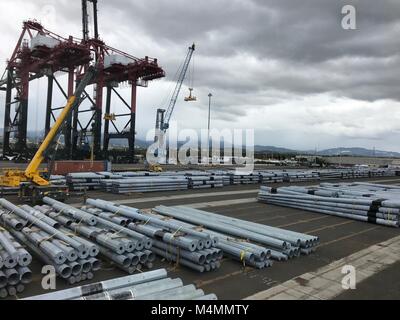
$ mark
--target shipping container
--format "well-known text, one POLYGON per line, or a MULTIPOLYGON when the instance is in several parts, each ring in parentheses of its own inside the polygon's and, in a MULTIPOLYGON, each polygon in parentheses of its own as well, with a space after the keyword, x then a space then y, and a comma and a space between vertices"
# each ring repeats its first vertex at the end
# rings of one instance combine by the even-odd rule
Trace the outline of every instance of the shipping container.
POLYGON ((70 160, 72 161, 55 161, 50 164, 48 169, 51 174, 56 175, 64 175, 69 173, 82 172, 92 172, 107 171, 111 171, 111 163, 108 161, 76 161, 70 160))

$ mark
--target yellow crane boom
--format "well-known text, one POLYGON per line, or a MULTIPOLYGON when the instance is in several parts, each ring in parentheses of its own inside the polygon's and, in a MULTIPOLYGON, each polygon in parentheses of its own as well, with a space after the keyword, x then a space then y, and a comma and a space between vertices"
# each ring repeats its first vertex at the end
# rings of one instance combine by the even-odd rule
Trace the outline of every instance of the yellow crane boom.
POLYGON ((47 180, 40 176, 39 168, 45 157, 45 153, 59 132, 66 119, 69 114, 79 103, 79 99, 85 88, 95 76, 97 70, 93 67, 89 67, 86 73, 80 82, 73 95, 69 97, 67 103, 51 129, 48 133, 30 162, 25 171, 15 170, 7 170, 0 178, 0 186, 17 187, 23 182, 31 182, 40 186, 46 186, 50 184, 47 180))

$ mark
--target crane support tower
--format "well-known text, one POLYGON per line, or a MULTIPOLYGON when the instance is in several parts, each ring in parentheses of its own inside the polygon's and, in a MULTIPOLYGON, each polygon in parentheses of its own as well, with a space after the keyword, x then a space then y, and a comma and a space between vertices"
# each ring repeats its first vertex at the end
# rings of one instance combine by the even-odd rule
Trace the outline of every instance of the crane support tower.
POLYGON ((43 138, 48 133, 54 124, 62 109, 54 105, 55 90, 67 100, 74 92, 91 64, 98 65, 98 71, 85 90, 79 106, 69 114, 63 127, 63 147, 56 153, 60 158, 76 160, 87 159, 91 151, 84 142, 90 140, 95 160, 111 159, 115 162, 134 162, 136 114, 137 87, 148 87, 148 82, 165 76, 163 69, 159 66, 156 58, 145 57, 139 58, 107 45, 100 37, 97 18, 98 0, 82 0, 82 38, 60 36, 49 30, 35 20, 25 21, 19 39, 11 56, 7 62, 6 69, 0 81, 0 90, 5 91, 5 100, 3 130, 3 159, 11 158, 25 162, 33 157, 37 148, 28 138, 28 124, 32 115, 31 105, 35 104, 30 99, 31 82, 41 78, 47 78, 47 92, 42 93, 46 101, 46 107, 38 110, 38 118, 44 115, 45 121, 43 138), (120 152, 109 148, 113 139, 128 141, 128 148, 120 152), (89 35, 89 12, 93 14, 94 36, 89 35), (129 95, 121 94, 122 87, 131 89, 129 95), (117 113, 113 105, 118 103, 123 107, 117 113), (64 74, 67 78, 65 86, 59 77, 64 74))

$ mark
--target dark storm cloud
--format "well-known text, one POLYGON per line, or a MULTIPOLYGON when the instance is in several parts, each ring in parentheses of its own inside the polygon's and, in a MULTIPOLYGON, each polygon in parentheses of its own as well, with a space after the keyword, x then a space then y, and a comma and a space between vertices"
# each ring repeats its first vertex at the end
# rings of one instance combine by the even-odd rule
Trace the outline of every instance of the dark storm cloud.
POLYGON ((127 26, 124 30, 132 30, 132 36, 143 32, 156 43, 165 48, 170 54, 159 58, 169 72, 173 72, 182 55, 178 48, 194 41, 198 43, 196 73, 198 86, 209 87, 215 90, 230 90, 244 94, 256 94, 271 88, 281 91, 300 95, 317 94, 326 92, 361 100, 392 99, 400 100, 400 94, 395 82, 400 76, 398 65, 400 44, 396 39, 400 39, 400 2, 393 0, 352 0, 345 1, 335 0, 306 0, 302 1, 284 0, 239 0, 189 1, 149 0, 145 2, 124 0, 101 3, 101 13, 109 16, 111 11, 121 19, 117 21, 127 26), (357 10, 357 30, 343 30, 341 26, 341 7, 346 4, 353 4, 357 10), (276 68, 267 65, 272 61, 280 67, 276 68))
MULTIPOLYGON (((153 49, 150 44, 147 55, 157 55, 166 72, 170 81, 183 56, 185 47, 193 41, 198 43, 196 54, 196 86, 224 91, 228 90, 245 95, 255 95, 271 89, 296 95, 321 94, 325 92, 362 100, 391 99, 400 100, 400 94, 395 82, 400 76, 399 60, 400 44, 400 2, 396 0, 302 0, 211 0, 205 1, 171 0, 150 0, 144 1, 115 0, 111 1, 99 1, 100 31, 103 38, 114 45, 131 52, 141 51, 139 39, 145 37, 147 42, 155 43, 153 49), (357 30, 342 30, 341 25, 341 7, 346 4, 353 4, 357 10, 357 30)), ((75 26, 67 29, 72 32, 80 32, 80 0, 72 6, 70 0, 50 1, 39 0, 36 5, 39 11, 49 4, 56 8, 59 32, 64 32, 62 25, 75 26)), ((231 100, 231 105, 238 104, 231 100)))

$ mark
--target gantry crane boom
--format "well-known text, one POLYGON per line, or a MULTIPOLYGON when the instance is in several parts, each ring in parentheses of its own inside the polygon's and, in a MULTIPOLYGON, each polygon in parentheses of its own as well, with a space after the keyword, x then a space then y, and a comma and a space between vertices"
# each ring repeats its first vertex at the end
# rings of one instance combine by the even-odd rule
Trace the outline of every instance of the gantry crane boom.
POLYGON ((0 177, 0 185, 4 186, 17 187, 23 182, 31 182, 37 185, 42 186, 49 185, 49 181, 40 176, 39 168, 45 157, 45 152, 47 151, 61 129, 61 128, 71 111, 79 105, 80 96, 81 96, 85 88, 93 79, 96 73, 96 69, 93 67, 89 67, 86 73, 80 82, 73 95, 69 97, 67 103, 51 129, 48 133, 34 156, 28 165, 25 171, 11 170, 6 171, 4 175, 0 177))
POLYGON ((157 109, 156 126, 156 131, 160 130, 164 132, 169 128, 169 122, 173 113, 179 94, 189 66, 195 49, 195 44, 194 44, 188 48, 188 52, 185 59, 184 63, 179 73, 178 79, 170 101, 169 105, 167 109, 157 109))

